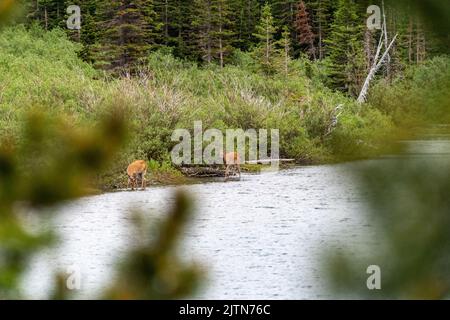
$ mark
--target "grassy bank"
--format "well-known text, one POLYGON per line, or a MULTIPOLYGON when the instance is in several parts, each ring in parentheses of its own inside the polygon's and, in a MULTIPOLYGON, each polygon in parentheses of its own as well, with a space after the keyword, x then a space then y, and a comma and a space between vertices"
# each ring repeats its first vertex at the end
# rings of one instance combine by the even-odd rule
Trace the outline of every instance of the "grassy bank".
MULTIPOLYGON (((73 126, 95 126, 99 118, 113 110, 125 111, 129 125, 127 143, 112 166, 99 175, 97 184, 104 189, 122 187, 126 181, 124 174, 127 164, 137 158, 149 160, 152 173, 152 183, 184 183, 186 178, 170 165, 170 151, 174 145, 170 137, 174 129, 181 128, 192 130, 194 121, 202 120, 204 129, 251 128, 276 128, 280 130, 280 157, 293 158, 300 164, 316 164, 373 157, 381 153, 389 143, 395 130, 392 111, 382 93, 386 85, 378 84, 371 100, 372 104, 358 105, 354 100, 326 88, 321 82, 322 74, 321 66, 305 59, 293 60, 289 67, 289 74, 263 75, 255 62, 248 54, 236 53, 231 64, 222 69, 217 66, 200 67, 193 63, 176 59, 166 50, 160 50, 151 54, 148 65, 142 66, 140 75, 111 78, 79 59, 80 46, 68 40, 63 32, 57 30, 46 32, 38 28, 28 30, 19 26, 0 32, 0 137, 18 136, 24 114, 35 108, 41 108, 47 113, 66 117, 73 126)), ((395 100, 400 98, 393 92, 387 91, 395 100)))

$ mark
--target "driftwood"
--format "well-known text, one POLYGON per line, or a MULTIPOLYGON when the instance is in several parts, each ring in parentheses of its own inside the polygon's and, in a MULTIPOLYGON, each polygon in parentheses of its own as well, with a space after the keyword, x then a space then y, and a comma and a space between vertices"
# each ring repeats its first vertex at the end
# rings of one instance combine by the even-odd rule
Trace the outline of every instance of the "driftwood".
POLYGON ((269 164, 272 162, 293 162, 296 160, 294 159, 261 159, 259 160, 245 161, 245 164, 269 164))
MULTIPOLYGON (((225 177, 225 165, 187 165, 185 164, 177 168, 186 176, 191 177, 209 178, 207 177, 225 177)), ((273 161, 282 162, 294 162, 296 159, 262 159, 258 160, 250 161, 245 161, 245 164, 259 164, 263 165, 265 164, 269 164, 273 161)), ((233 170, 232 175, 237 174, 233 170)))
POLYGON ((184 166, 179 168, 180 171, 185 175, 189 177, 223 177, 225 176, 225 172, 224 168, 220 167, 193 166, 184 166))

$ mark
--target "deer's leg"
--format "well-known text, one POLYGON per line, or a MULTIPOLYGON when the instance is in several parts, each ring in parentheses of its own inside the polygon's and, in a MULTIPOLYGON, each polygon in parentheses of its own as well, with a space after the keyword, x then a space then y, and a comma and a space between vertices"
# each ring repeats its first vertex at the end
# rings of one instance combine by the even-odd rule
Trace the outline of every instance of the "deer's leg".
POLYGON ((145 190, 146 186, 145 173, 145 171, 142 175, 142 179, 141 186, 142 190, 145 190))
POLYGON ((229 174, 229 170, 230 166, 228 165, 226 165, 225 176, 225 181, 229 180, 228 179, 229 174))
POLYGON ((240 180, 241 178, 241 172, 240 165, 241 164, 237 163, 237 169, 239 177, 240 180))
POLYGON ((128 175, 127 188, 128 191, 130 184, 130 178, 128 175))

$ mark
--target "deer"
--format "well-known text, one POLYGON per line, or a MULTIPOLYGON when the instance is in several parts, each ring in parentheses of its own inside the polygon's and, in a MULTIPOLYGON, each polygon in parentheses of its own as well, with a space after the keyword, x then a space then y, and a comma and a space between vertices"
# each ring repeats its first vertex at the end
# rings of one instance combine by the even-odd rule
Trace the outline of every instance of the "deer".
POLYGON ((240 159, 239 153, 235 152, 228 152, 223 155, 223 161, 226 169, 225 170, 225 181, 227 181, 229 177, 231 168, 234 167, 236 168, 239 175, 239 179, 241 179, 240 159))
POLYGON ((147 172, 147 165, 146 161, 142 160, 136 160, 129 165, 127 169, 128 180, 127 189, 129 188, 131 183, 131 189, 133 192, 136 187, 137 189, 137 181, 139 177, 141 180, 141 186, 142 190, 145 190, 145 183, 146 181, 145 176, 147 172))

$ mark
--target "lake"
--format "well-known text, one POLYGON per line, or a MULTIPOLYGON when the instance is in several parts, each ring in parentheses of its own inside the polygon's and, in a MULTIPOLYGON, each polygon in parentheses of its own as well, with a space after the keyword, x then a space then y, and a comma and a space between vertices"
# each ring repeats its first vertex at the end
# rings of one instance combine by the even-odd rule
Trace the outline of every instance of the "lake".
MULTIPOLYGON (((269 173, 243 175, 241 181, 229 181, 217 180, 182 187, 195 199, 195 215, 184 234, 180 254, 187 261, 197 261, 207 270, 203 287, 193 298, 204 299, 315 299, 334 298, 333 293, 328 289, 323 270, 325 249, 331 251, 344 247, 357 249, 363 247, 367 250, 378 245, 375 228, 366 214, 364 195, 352 178, 352 172, 365 161, 346 164, 300 167, 269 173)), ((22 285, 24 291, 30 298, 43 298, 48 294, 54 270, 67 271, 69 267, 79 271, 82 277, 81 289, 76 292, 76 298, 93 298, 115 277, 114 270, 115 262, 120 261, 127 248, 136 244, 137 239, 131 226, 130 207, 140 210, 149 218, 156 220, 163 219, 173 202, 175 187, 149 187, 146 191, 109 193, 85 198, 71 202, 58 209, 59 213, 46 227, 55 230, 61 236, 55 247, 40 254, 34 259, 22 285)), ((408 157, 416 157, 419 161, 450 156, 450 141, 445 139, 425 140, 408 142, 408 157)), ((395 161, 395 157, 370 161, 395 161)))

